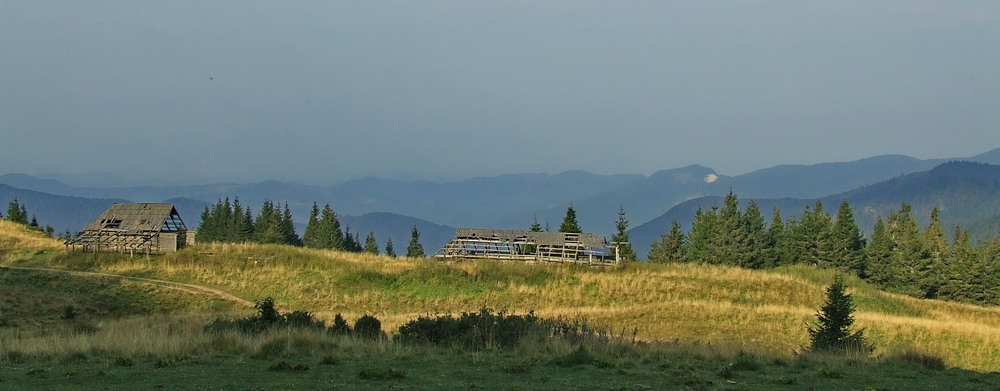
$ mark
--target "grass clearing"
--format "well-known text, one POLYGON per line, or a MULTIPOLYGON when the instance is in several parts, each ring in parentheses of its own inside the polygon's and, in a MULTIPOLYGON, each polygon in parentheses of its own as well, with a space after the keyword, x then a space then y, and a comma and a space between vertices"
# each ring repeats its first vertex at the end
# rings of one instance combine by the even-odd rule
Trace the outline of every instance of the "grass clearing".
MULTIPOLYGON (((1000 309, 919 299, 882 292, 857 279, 845 279, 858 307, 855 317, 877 348, 875 358, 834 358, 795 354, 809 343, 804 324, 813 321, 835 272, 800 265, 765 272, 705 265, 632 265, 613 271, 582 267, 394 258, 268 245, 197 245, 169 255, 130 257, 122 254, 65 252, 55 239, 0 246, 0 266, 38 267, 104 273, 185 283, 218 289, 250 301, 272 296, 280 309, 310 311, 329 325, 335 313, 351 320, 373 313, 389 332, 422 315, 469 312, 483 307, 518 313, 532 311, 545 318, 582 316, 624 337, 635 331, 640 344, 576 345, 558 341, 522 345, 508 350, 467 351, 389 343, 363 343, 351 338, 305 333, 272 333, 254 338, 236 334, 206 335, 200 328, 220 314, 246 315, 251 309, 215 296, 144 282, 0 268, 0 284, 6 297, 0 299, 0 388, 13 384, 50 389, 77 389, 100 381, 112 388, 162 387, 181 388, 225 376, 220 388, 285 388, 308 384, 344 388, 354 385, 362 389, 492 387, 531 389, 575 388, 582 384, 610 389, 804 389, 904 389, 952 379, 960 390, 996 387, 1000 365, 1000 309), (72 322, 62 318, 68 305, 78 311, 72 322), (126 383, 132 377, 149 384, 126 383)), ((0 239, 9 233, 0 225, 0 239)))

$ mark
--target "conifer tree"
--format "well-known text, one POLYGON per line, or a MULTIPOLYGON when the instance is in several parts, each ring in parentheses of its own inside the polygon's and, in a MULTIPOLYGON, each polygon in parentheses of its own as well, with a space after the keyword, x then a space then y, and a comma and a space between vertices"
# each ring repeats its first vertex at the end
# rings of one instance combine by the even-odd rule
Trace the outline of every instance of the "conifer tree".
POLYGON ((836 219, 833 224, 830 239, 830 252, 829 263, 836 267, 842 268, 860 276, 865 276, 864 248, 866 243, 856 223, 852 209, 847 200, 843 200, 839 207, 836 219))
POLYGON ((917 265, 918 273, 918 285, 925 298, 936 298, 944 277, 943 272, 946 262, 948 246, 940 218, 940 210, 936 207, 932 210, 928 226, 924 233, 922 246, 921 259, 917 265))
POLYGON ((736 243, 738 247, 736 252, 737 256, 736 261, 737 266, 754 269, 759 269, 766 266, 766 256, 765 252, 766 234, 764 219, 755 201, 751 200, 746 209, 741 216, 741 222, 737 230, 738 234, 736 243))
POLYGON ((407 257, 412 257, 421 258, 426 256, 423 247, 419 241, 420 234, 416 226, 414 225, 411 231, 411 239, 407 248, 407 257))
POLYGON ((649 262, 656 263, 674 263, 683 262, 685 259, 684 251, 686 246, 686 240, 685 236, 681 230, 680 224, 673 220, 669 234, 661 234, 661 240, 651 243, 651 248, 648 257, 649 262))
POLYGON ((817 314, 817 323, 808 327, 811 344, 809 350, 848 353, 871 353, 873 346, 868 343, 861 330, 851 332, 851 328, 854 322, 853 313, 855 309, 851 295, 846 293, 846 288, 842 279, 839 275, 832 285, 826 289, 826 302, 817 314))
POLYGON ((903 203, 899 212, 888 215, 887 229, 889 236, 892 240, 893 248, 890 266, 894 275, 887 285, 888 288, 908 293, 921 293, 918 286, 921 278, 921 271, 919 266, 923 261, 922 236, 918 224, 912 215, 911 204, 903 203))
POLYGON ((629 222, 626 218, 623 206, 620 206, 616 223, 616 232, 612 237, 612 242, 617 243, 620 259, 624 262, 632 262, 636 260, 636 255, 632 248, 629 238, 628 230, 629 222))
POLYGON ((301 240, 295 230, 293 217, 286 201, 281 218, 281 229, 283 236, 283 243, 294 246, 301 246, 302 244, 301 240))
POLYGON ((560 226, 559 232, 568 233, 582 233, 582 230, 578 224, 575 210, 571 203, 567 209, 566 214, 563 221, 560 226))
POLYGON ((720 235, 718 211, 717 207, 713 207, 707 211, 699 207, 696 213, 690 230, 688 236, 686 250, 686 258, 688 262, 717 264, 722 262, 715 258, 717 251, 713 248, 716 244, 716 238, 720 235))
POLYGON ((28 215, 25 204, 20 204, 16 197, 15 199, 9 202, 7 212, 7 220, 17 223, 28 225, 29 224, 28 215))
POLYGON ((350 230, 350 226, 345 226, 342 247, 342 251, 353 252, 359 252, 360 244, 356 243, 354 239, 355 235, 352 234, 350 230))
POLYGON ((317 203, 315 201, 312 206, 302 238, 303 246, 309 248, 319 248, 320 242, 319 238, 320 230, 319 216, 320 210, 317 203))
POLYGON ((831 218, 823 209, 822 201, 816 201, 812 209, 807 206, 797 223, 787 227, 787 241, 790 253, 795 257, 794 262, 820 266, 829 266, 831 258, 830 250, 831 218))
POLYGON ((771 221, 764 235, 764 240, 763 267, 775 267, 790 263, 786 250, 785 233, 785 224, 782 218, 779 208, 774 208, 771 221))
POLYGON ((235 242, 239 243, 243 243, 251 241, 253 237, 253 218, 250 206, 245 207, 240 203, 238 198, 235 198, 233 204, 233 212, 232 217, 234 221, 235 242))
POLYGON ((281 212, 270 199, 266 199, 262 204, 260 213, 257 216, 254 224, 255 228, 254 233, 256 242, 264 244, 284 244, 287 239, 286 232, 283 227, 283 217, 281 212))
POLYGON ((867 245, 864 251, 865 258, 866 272, 869 281, 877 285, 884 287, 893 284, 897 272, 894 268, 893 261, 893 243, 887 228, 882 218, 878 217, 867 245))
POLYGON ((370 231, 366 237, 364 251, 367 253, 378 255, 379 251, 378 247, 374 233, 370 231))
POLYGON ((537 213, 534 217, 533 223, 531 225, 529 229, 529 231, 534 232, 542 232, 542 227, 539 223, 537 217, 537 213))
POLYGON ((346 250, 344 233, 342 231, 340 223, 336 214, 332 209, 329 204, 326 204, 321 212, 318 224, 317 243, 317 248, 327 249, 346 250))
POLYGON ((385 254, 386 256, 395 258, 397 255, 395 252, 393 243, 391 239, 391 237, 390 236, 387 240, 385 248, 385 254))

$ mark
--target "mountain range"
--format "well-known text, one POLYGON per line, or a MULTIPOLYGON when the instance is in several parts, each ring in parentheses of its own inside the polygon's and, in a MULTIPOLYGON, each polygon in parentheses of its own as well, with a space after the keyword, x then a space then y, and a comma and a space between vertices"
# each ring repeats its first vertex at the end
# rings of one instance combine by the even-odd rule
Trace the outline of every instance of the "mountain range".
POLYGON ((397 250, 405 248, 411 227, 417 225, 427 253, 432 253, 454 235, 454 227, 527 229, 535 220, 556 230, 569 205, 573 205, 584 231, 611 235, 620 206, 634 227, 631 232, 634 248, 642 255, 673 219, 686 225, 699 205, 707 207, 732 190, 743 200, 754 199, 765 213, 778 206, 788 218, 819 199, 834 213, 841 199, 849 199, 858 214, 859 225, 868 230, 876 214, 885 215, 905 201, 913 204, 918 218, 934 199, 965 199, 965 206, 943 205, 942 219, 967 228, 988 231, 993 224, 991 215, 978 214, 979 221, 966 216, 981 203, 990 203, 991 189, 983 185, 996 165, 1000 164, 1000 148, 976 156, 945 159, 920 159, 899 155, 884 155, 854 161, 808 165, 781 165, 735 176, 725 176, 710 168, 697 165, 659 171, 648 176, 635 174, 601 175, 580 171, 569 171, 557 174, 512 174, 447 182, 407 181, 366 178, 325 186, 299 184, 274 180, 246 184, 230 183, 187 185, 75 186, 53 179, 13 173, 0 176, 0 201, 19 198, 43 225, 50 224, 59 232, 79 230, 114 202, 173 202, 189 226, 196 227, 203 207, 223 198, 239 198, 243 204, 257 208, 266 198, 290 207, 301 230, 313 202, 330 205, 351 229, 363 237, 372 230, 381 244, 390 236, 397 250), (987 164, 978 166, 941 165, 954 160, 987 164), (952 177, 967 178, 963 183, 948 182, 952 177))

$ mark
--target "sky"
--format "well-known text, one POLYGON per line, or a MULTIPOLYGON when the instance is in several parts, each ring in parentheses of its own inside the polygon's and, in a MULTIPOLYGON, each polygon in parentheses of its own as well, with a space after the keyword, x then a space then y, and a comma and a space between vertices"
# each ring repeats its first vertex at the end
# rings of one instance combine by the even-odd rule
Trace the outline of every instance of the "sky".
POLYGON ((0 173, 111 173, 133 178, 252 181, 270 179, 324 183, 371 175, 413 179, 452 179, 513 173, 554 173, 579 169, 601 174, 647 173, 699 163, 730 176, 776 165, 848 161, 883 154, 936 158, 971 156, 1000 147, 1000 2, 994 1, 389 1, 0 1, 0 173))

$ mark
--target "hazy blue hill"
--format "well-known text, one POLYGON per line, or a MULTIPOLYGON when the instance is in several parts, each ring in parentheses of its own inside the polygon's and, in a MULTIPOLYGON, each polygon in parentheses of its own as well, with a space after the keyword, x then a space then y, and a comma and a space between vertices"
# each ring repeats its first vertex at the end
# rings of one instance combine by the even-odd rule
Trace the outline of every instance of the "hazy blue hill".
POLYGON ((0 201, 3 206, 0 210, 5 214, 7 204, 15 198, 22 204, 26 206, 29 215, 34 215, 42 226, 51 225, 57 234, 68 230, 74 233, 81 229, 102 213, 114 203, 124 203, 129 201, 122 199, 98 199, 55 195, 37 191, 21 189, 2 184, 0 184, 0 201))
MULTIPOLYGON (((937 166, 929 170, 905 175, 853 190, 819 198, 828 214, 835 214, 840 202, 847 199, 855 213, 856 220, 861 229, 867 232, 871 230, 877 218, 899 210, 903 201, 911 204, 914 217, 924 225, 928 221, 931 211, 936 207, 940 209, 942 222, 949 235, 956 224, 968 229, 973 237, 985 237, 995 235, 1000 231, 1000 166, 973 162, 949 162, 937 166)), ((669 230, 672 221, 677 221, 683 228, 688 229, 698 207, 706 209, 722 204, 722 197, 710 196, 691 200, 681 203, 657 218, 634 228, 629 234, 635 248, 641 254, 648 252, 650 243, 669 230)), ((756 202, 768 222, 775 207, 780 208, 783 218, 798 217, 806 206, 812 206, 817 199, 804 199, 788 198, 774 199, 745 197, 737 191, 744 208, 751 198, 756 202)))
POLYGON ((442 225, 416 218, 390 213, 379 212, 353 216, 349 215, 339 216, 342 226, 350 226, 351 232, 359 234, 362 244, 369 232, 374 232, 379 248, 380 253, 384 251, 387 240, 391 238, 397 255, 405 255, 407 246, 410 240, 412 227, 416 226, 420 234, 420 241, 428 255, 432 254, 443 246, 454 237, 456 231, 454 227, 442 225))
MULTIPOLYGON (((588 232, 611 235, 615 229, 615 223, 620 206, 625 208, 626 216, 633 225, 655 218, 679 203, 689 199, 727 191, 729 178, 718 175, 713 169, 698 165, 691 165, 686 167, 659 171, 645 178, 631 182, 589 197, 578 197, 560 202, 545 210, 539 212, 539 220, 543 222, 547 221, 556 228, 562 220, 569 202, 572 201, 582 228, 588 232)), ((531 220, 521 221, 524 228, 530 224, 531 220)))
POLYGON ((771 198, 784 197, 807 198, 816 198, 883 181, 890 178, 910 173, 927 170, 944 161, 941 160, 923 160, 901 155, 884 155, 849 162, 827 163, 811 165, 781 165, 737 176, 733 180, 733 188, 737 193, 748 197, 771 198))

